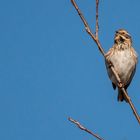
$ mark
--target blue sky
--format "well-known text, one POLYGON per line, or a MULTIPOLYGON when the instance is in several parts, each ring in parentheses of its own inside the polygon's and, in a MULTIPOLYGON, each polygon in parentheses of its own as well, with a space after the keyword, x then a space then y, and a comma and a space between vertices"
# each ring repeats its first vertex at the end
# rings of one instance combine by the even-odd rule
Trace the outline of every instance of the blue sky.
MULTIPOLYGON (((125 103, 121 103, 117 102, 117 91, 114 91, 105 69, 104 61, 95 44, 85 31, 84 27, 70 1, 70 0, 55 1, 51 0, 11 0, 0 1, 0 90, 0 140, 53 140, 57 139, 66 140, 76 140, 95 139, 88 134, 81 131, 66 119, 70 116, 79 121, 88 128, 101 136, 106 140, 125 140, 140 139, 140 128, 129 106, 125 103)), ((100 27, 99 36, 101 43, 106 52, 112 46, 115 31, 120 28, 125 28, 132 36, 134 49, 140 54, 140 32, 139 28, 140 22, 139 10, 140 0, 133 1, 127 0, 119 0, 108 3, 105 1, 100 1, 99 12, 99 23, 100 27)), ((131 85, 128 90, 129 94, 140 115, 140 107, 139 103, 140 99, 139 88, 140 78, 140 67, 138 63, 136 74, 131 85)), ((84 1, 77 1, 92 29, 95 27, 95 4, 94 0, 88 0, 84 1)))

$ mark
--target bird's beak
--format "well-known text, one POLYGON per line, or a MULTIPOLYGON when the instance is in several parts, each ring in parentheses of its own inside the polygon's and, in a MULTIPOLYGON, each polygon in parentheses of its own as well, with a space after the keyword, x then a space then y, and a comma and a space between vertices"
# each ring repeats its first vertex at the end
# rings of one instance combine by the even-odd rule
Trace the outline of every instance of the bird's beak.
POLYGON ((125 35, 129 38, 131 38, 130 34, 125 35))

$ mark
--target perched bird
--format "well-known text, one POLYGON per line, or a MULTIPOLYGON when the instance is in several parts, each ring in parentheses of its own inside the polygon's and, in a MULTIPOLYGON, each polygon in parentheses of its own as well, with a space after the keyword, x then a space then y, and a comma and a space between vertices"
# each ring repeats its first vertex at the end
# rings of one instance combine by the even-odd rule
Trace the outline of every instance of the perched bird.
MULTIPOLYGON (((108 62, 111 62, 120 79, 122 83, 122 87, 124 87, 126 91, 127 89, 130 84, 133 77, 135 73, 137 61, 137 54, 133 47, 132 46, 132 39, 130 35, 127 31, 123 29, 119 29, 115 34, 114 43, 113 47, 107 52, 105 56, 106 58, 105 62, 108 74, 109 77, 112 82, 112 85, 115 90, 118 84, 116 79, 112 71, 108 62)), ((123 93, 123 92, 119 87, 118 90, 118 101, 122 101, 125 100, 123 93)))

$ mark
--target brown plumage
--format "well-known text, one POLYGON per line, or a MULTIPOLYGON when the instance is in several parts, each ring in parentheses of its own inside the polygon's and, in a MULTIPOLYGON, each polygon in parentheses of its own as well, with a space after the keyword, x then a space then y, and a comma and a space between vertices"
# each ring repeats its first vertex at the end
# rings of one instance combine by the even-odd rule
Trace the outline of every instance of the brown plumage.
MULTIPOLYGON (((107 60, 111 62, 113 65, 120 78, 124 88, 127 90, 127 89, 130 84, 133 77, 135 73, 137 61, 137 54, 132 46, 132 41, 131 37, 127 31, 123 29, 121 29, 117 31, 116 32, 114 40, 114 44, 112 48, 106 53, 106 60, 107 60)), ((114 89, 116 89, 117 85, 117 81, 110 68, 109 64, 105 61, 106 66, 109 78, 111 79, 112 83, 114 89)), ((125 100, 124 95, 123 97, 123 92, 118 87, 118 101, 122 101, 125 100)))

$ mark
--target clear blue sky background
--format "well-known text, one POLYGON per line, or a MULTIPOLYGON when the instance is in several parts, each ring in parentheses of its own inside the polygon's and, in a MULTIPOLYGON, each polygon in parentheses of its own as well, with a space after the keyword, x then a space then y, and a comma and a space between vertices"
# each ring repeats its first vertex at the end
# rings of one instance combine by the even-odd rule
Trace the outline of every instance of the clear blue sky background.
MULTIPOLYGON (((117 91, 114 91, 105 69, 104 61, 95 44, 85 31, 83 25, 69 0, 1 0, 0 3, 0 140, 7 140, 76 140, 95 139, 87 133, 81 131, 66 119, 70 116, 79 121, 88 128, 101 136, 106 140, 125 140, 140 139, 140 127, 133 114, 129 106, 125 103, 121 103, 117 102, 117 91)), ((99 9, 99 23, 100 27, 99 36, 103 46, 106 52, 112 46, 115 29, 124 28, 128 30, 132 36, 133 40, 133 45, 140 55, 140 15, 139 0, 132 1, 130 0, 113 0, 111 1, 101 1, 99 9)), ((132 83, 128 90, 131 98, 140 114, 140 65, 138 65, 136 74, 132 83)), ((95 0, 77 1, 93 30, 95 26, 95 0)))

